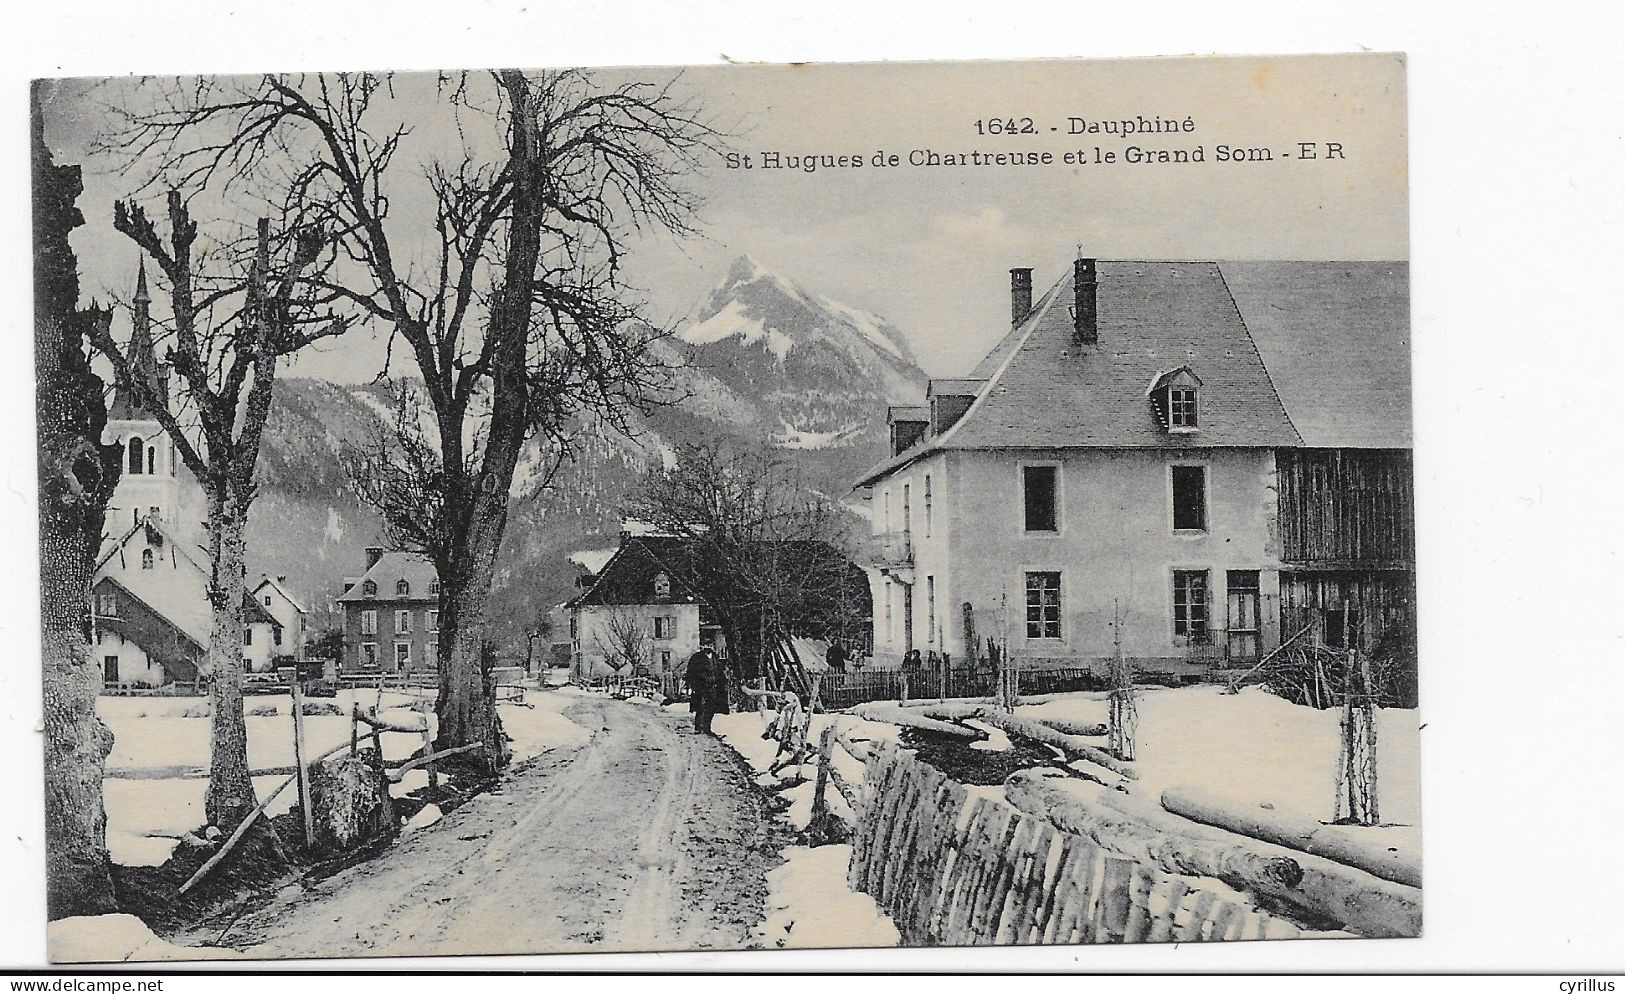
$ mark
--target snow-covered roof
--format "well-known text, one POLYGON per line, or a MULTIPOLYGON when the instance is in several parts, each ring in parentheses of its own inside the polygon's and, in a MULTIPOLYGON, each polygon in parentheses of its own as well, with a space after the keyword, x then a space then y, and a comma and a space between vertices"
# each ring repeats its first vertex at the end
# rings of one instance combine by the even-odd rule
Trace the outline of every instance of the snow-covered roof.
POLYGON ((257 585, 253 588, 253 592, 257 597, 263 588, 270 586, 275 590, 294 607, 296 611, 302 614, 306 613, 306 609, 298 599, 294 598, 290 592, 276 579, 267 576, 257 585))
POLYGON ((432 561, 424 554, 391 550, 385 553, 352 587, 337 598, 340 603, 355 603, 374 600, 398 600, 431 601, 438 599, 438 592, 431 593, 431 587, 438 587, 438 574, 432 561), (397 594, 397 584, 405 579, 409 591, 404 597, 397 594), (376 591, 370 595, 364 593, 368 580, 376 584, 376 591))

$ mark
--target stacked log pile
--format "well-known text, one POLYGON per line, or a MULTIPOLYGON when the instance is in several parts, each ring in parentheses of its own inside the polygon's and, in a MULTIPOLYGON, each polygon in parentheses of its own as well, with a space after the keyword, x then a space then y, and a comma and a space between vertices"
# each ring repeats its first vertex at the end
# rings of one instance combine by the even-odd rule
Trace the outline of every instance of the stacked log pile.
POLYGON ((965 788, 892 744, 881 744, 872 751, 858 808, 848 880, 853 888, 869 894, 891 915, 905 941, 911 944, 1037 944, 1193 941, 1292 937, 1300 933, 1291 924, 1210 891, 1194 891, 1185 880, 1107 850, 1083 837, 993 799, 971 796, 965 788))

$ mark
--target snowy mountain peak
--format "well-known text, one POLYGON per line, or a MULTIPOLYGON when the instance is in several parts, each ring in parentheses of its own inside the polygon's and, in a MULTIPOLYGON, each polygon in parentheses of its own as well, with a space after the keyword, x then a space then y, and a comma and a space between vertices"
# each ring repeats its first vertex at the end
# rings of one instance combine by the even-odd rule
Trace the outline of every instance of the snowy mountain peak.
POLYGON ((749 255, 741 255, 732 262, 722 282, 713 290, 698 319, 679 331, 678 337, 692 345, 707 345, 735 338, 747 346, 755 345, 783 361, 791 350, 823 343, 845 352, 861 362, 875 360, 914 369, 916 364, 903 336, 895 327, 879 316, 808 291, 766 267, 749 255))

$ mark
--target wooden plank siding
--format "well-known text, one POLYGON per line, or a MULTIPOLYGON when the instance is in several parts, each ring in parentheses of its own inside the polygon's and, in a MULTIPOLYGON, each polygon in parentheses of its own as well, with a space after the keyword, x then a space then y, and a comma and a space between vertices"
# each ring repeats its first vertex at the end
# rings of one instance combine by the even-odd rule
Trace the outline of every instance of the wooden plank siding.
POLYGON ((1278 518, 1282 563, 1320 568, 1351 567, 1410 568, 1414 562, 1414 480, 1411 453, 1407 450, 1377 449, 1306 449, 1277 450, 1278 518))

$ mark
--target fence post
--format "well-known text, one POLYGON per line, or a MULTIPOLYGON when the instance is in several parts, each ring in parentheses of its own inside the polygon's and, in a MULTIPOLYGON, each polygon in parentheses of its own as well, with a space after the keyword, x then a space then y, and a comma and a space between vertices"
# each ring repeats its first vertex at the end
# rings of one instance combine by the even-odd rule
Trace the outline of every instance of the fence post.
MULTIPOLYGON (((309 777, 304 758, 303 694, 296 668, 291 678, 291 692, 293 719, 294 756, 303 823, 304 841, 307 849, 313 844, 314 824, 309 777)), ((352 717, 352 738, 354 733, 352 717)))
MULTIPOLYGON (((433 755, 433 738, 429 728, 428 715, 422 715, 423 725, 422 735, 423 747, 425 755, 433 755)), ((429 785, 431 792, 438 793, 438 776, 435 761, 431 759, 426 764, 429 785)))
POLYGON ((809 826, 815 826, 820 815, 826 810, 825 793, 829 775, 829 765, 832 759, 836 728, 833 722, 826 726, 820 736, 819 749, 820 757, 816 773, 809 826))
POLYGON ((909 688, 908 675, 906 671, 899 671, 899 703, 907 705, 909 698, 909 688))

